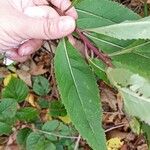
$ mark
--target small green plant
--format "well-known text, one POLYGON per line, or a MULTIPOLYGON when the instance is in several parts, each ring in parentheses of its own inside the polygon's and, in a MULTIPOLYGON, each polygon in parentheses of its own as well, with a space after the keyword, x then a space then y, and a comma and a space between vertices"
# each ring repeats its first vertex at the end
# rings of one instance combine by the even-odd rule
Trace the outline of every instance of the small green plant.
POLYGON ((150 122, 150 108, 150 37, 150 17, 142 18, 139 15, 119 4, 110 0, 84 0, 80 1, 74 0, 71 6, 74 4, 79 15, 77 22, 77 27, 73 35, 77 39, 81 40, 85 47, 85 52, 83 56, 66 38, 61 39, 56 49, 54 60, 54 72, 61 101, 45 101, 45 97, 51 92, 51 88, 47 79, 41 76, 38 76, 33 79, 33 92, 38 95, 37 104, 43 109, 49 109, 48 114, 55 119, 45 122, 41 121, 39 116, 41 111, 30 106, 22 107, 29 92, 29 89, 23 81, 17 78, 12 78, 8 85, 3 90, 0 105, 0 135, 7 135, 13 132, 12 129, 18 121, 23 122, 26 126, 18 131, 17 138, 17 142, 23 149, 32 150, 53 150, 64 149, 71 150, 79 144, 75 143, 81 137, 86 140, 90 147, 94 150, 107 150, 106 143, 105 132, 102 126, 102 111, 101 100, 97 83, 97 78, 115 87, 121 95, 124 101, 124 108, 126 113, 131 117, 138 118, 139 122, 138 127, 138 133, 145 133, 149 142, 150 140, 149 128, 150 122), (72 123, 71 126, 66 125, 60 121, 59 116, 63 117, 67 115, 70 117, 72 123), (80 135, 76 132, 78 131, 80 135))
POLYGON ((79 19, 77 21, 77 27, 75 31, 77 33, 78 37, 85 45, 86 54, 84 57, 79 54, 78 50, 73 47, 66 39, 61 40, 56 51, 55 62, 55 72, 59 90, 62 100, 69 115, 76 128, 79 132, 87 141, 90 146, 95 150, 102 150, 106 149, 105 142, 105 136, 101 124, 102 118, 98 118, 98 116, 102 116, 102 109, 99 100, 98 87, 97 89, 94 73, 101 79, 109 83, 109 81, 116 87, 122 95, 124 100, 125 109, 129 116, 134 116, 149 124, 149 103, 150 97, 149 93, 150 87, 149 76, 150 78, 149 40, 144 40, 149 38, 149 17, 143 19, 138 15, 130 10, 114 2, 107 0, 85 0, 76 5, 76 9, 79 15, 79 19), (95 57, 90 57, 90 52, 93 52, 95 57), (72 106, 78 106, 77 110, 72 106), (88 63, 84 62, 86 58, 88 63), (76 117, 80 115, 80 119, 76 117), (61 63, 61 69, 59 66, 61 63))

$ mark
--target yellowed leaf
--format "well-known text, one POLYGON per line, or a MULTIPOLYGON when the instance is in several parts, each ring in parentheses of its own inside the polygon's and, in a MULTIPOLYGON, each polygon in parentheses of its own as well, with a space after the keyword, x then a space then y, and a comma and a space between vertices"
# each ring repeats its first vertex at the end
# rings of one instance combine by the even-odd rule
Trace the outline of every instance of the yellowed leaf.
POLYGON ((57 117, 64 122, 66 124, 72 123, 71 122, 71 120, 69 116, 67 115, 63 117, 61 116, 57 117))
POLYGON ((4 82, 4 86, 7 86, 11 79, 13 77, 17 78, 17 75, 13 73, 12 73, 8 75, 4 78, 3 84, 4 82))
POLYGON ((52 116, 49 114, 49 110, 47 109, 45 110, 41 110, 40 113, 40 117, 43 122, 51 121, 52 120, 52 116))
POLYGON ((52 116, 48 114, 50 113, 48 112, 45 117, 46 117, 47 121, 51 121, 52 120, 52 116))
POLYGON ((22 79, 28 86, 32 87, 31 74, 26 71, 22 70, 16 70, 16 72, 20 79, 22 79))
POLYGON ((26 97, 26 101, 27 101, 32 105, 30 106, 36 107, 37 106, 35 100, 35 98, 33 94, 29 94, 27 98, 26 97))
POLYGON ((123 143, 120 138, 116 137, 117 138, 111 138, 111 139, 107 141, 107 149, 110 150, 120 150, 120 149, 123 144, 123 143))

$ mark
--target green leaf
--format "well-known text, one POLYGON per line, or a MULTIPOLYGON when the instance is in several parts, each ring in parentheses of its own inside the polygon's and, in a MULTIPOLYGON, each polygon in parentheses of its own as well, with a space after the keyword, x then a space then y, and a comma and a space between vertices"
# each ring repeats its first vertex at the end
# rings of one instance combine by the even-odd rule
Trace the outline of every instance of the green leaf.
POLYGON ((27 121, 28 122, 33 121, 38 117, 38 113, 36 109, 31 107, 27 107, 25 108, 21 108, 21 109, 17 111, 16 116, 20 121, 27 121))
POLYGON ((97 47, 101 49, 105 52, 109 54, 109 55, 113 61, 113 63, 116 67, 120 67, 130 69, 132 72, 137 73, 147 78, 150 78, 150 50, 149 52, 150 46, 150 41, 143 40, 133 41, 127 41, 119 40, 105 36, 96 34, 90 34, 92 35, 86 34, 96 45, 97 47))
POLYGON ((17 78, 12 78, 9 83, 3 91, 2 95, 4 99, 5 98, 11 98, 15 99, 19 102, 20 102, 24 101, 28 94, 29 90, 26 84, 21 80, 17 78))
POLYGON ((43 109, 49 108, 49 102, 47 100, 42 98, 38 98, 38 105, 43 109))
POLYGON ((26 149, 29 150, 56 150, 56 149, 55 145, 46 139, 43 134, 42 134, 38 132, 34 132, 30 133, 30 134, 27 139, 26 144, 26 149))
POLYGON ((37 94, 41 96, 44 96, 49 93, 50 89, 50 85, 48 80, 45 78, 41 76, 37 76, 35 79, 33 86, 33 91, 37 94))
MULTIPOLYGON (((135 40, 121 40, 104 35, 100 34, 92 33, 85 33, 85 35, 93 41, 98 48, 107 53, 111 56, 114 65, 120 67, 129 69, 134 72, 146 77, 150 78, 150 63, 149 59, 150 55, 150 50, 149 52, 150 45, 149 41, 140 40, 135 42, 135 40)), ((101 27, 102 25, 98 23, 98 19, 97 17, 101 16, 110 19, 108 18, 114 19, 114 24, 124 22, 122 21, 131 20, 136 20, 141 17, 139 17, 128 9, 125 8, 111 1, 105 0, 98 0, 94 1, 86 0, 77 5, 77 11, 79 8, 79 27, 83 27, 84 30, 86 28, 101 27), (90 21, 90 20, 95 17, 95 21, 90 21), (105 13, 107 8, 105 7, 109 7, 109 10, 105 13), (112 3, 112 5, 105 5, 108 3, 112 3), (110 7, 114 7, 116 9, 110 9, 110 7), (91 2, 92 5, 89 5, 89 1, 91 2), (124 9, 126 9, 127 13, 125 13, 124 9), (120 15, 120 17, 116 16, 120 15), (94 17, 90 17, 90 16, 94 16, 94 17), (88 21, 83 21, 86 20, 88 21)), ((101 21, 101 18, 99 18, 99 21, 101 21)), ((110 24, 105 23, 108 25, 110 24)))
POLYGON ((2 116, 4 115, 0 115, 0 122, 5 122, 6 124, 11 125, 11 126, 15 124, 17 120, 16 117, 17 116, 11 117, 13 118, 7 117, 2 116))
POLYGON ((150 124, 150 116, 149 118, 150 110, 150 88, 150 81, 149 81, 142 77, 137 74, 134 74, 128 70, 119 68, 117 69, 108 69, 108 73, 107 73, 110 80, 119 90, 124 100, 124 104, 126 112, 131 116, 137 117, 141 120, 149 124, 150 124))
POLYGON ((5 118, 13 118, 15 116, 17 109, 17 104, 16 100, 12 99, 2 99, 0 105, 0 115, 4 117, 5 118))
MULTIPOLYGON (((141 18, 136 14, 134 13, 129 9, 128 9, 123 6, 111 1, 107 0, 86 0, 77 5, 77 9, 79 17, 78 22, 79 27, 85 29, 88 27, 89 28, 98 27, 102 26, 103 21, 101 20, 105 18, 108 19, 112 20, 113 24, 118 23, 120 23, 127 20, 136 20, 141 18), (100 7, 101 5, 105 7, 100 7), (93 4, 91 5, 88 4, 93 4), (91 20, 96 20, 94 21, 91 20)), ((91 39, 96 45, 98 47, 104 51, 110 53, 110 52, 114 52, 126 47, 132 43, 134 42, 132 41, 120 40, 107 36, 100 34, 89 33, 85 33, 85 35, 91 39)), ((109 22, 108 24, 106 20, 106 25, 109 25, 109 22)))
POLYGON ((49 112, 51 116, 55 117, 62 116, 66 116, 67 114, 67 113, 64 106, 61 102, 62 101, 52 101, 50 104, 49 112))
POLYGON ((83 0, 72 0, 71 3, 72 7, 73 6, 81 2, 83 0))
POLYGON ((7 134, 11 133, 12 129, 10 125, 6 124, 7 123, 0 122, 0 136, 3 135, 9 135, 7 134))
POLYGON ((42 130, 51 132, 52 131, 56 130, 58 127, 60 123, 60 122, 56 120, 51 120, 53 121, 49 121, 44 124, 42 128, 42 130))
POLYGON ((134 133, 138 135, 142 134, 141 133, 141 123, 137 118, 133 117, 130 121, 129 124, 132 131, 134 133))
POLYGON ((99 146, 100 147, 104 150, 106 149, 104 131, 101 125, 102 117, 102 111, 100 105, 100 100, 98 88, 96 84, 96 81, 92 72, 89 67, 84 60, 73 46, 68 42, 63 39, 59 44, 59 45, 56 51, 55 59, 54 63, 55 67, 55 73, 61 98, 70 117, 73 123, 82 136, 86 139, 90 146, 95 150, 99 150, 99 146), (61 63, 61 68, 60 66, 61 63))
POLYGON ((56 141, 57 139, 57 135, 64 136, 70 135, 71 133, 70 134, 70 129, 65 125, 63 123, 56 120, 51 120, 53 121, 49 121, 44 124, 42 128, 43 131, 45 131, 45 135, 48 139, 52 141, 56 141))
POLYGON ((148 145, 148 150, 150 150, 150 126, 144 123, 142 123, 142 127, 141 127, 146 137, 146 138, 148 145))
POLYGON ((26 143, 27 138, 28 136, 32 131, 32 130, 28 128, 24 128, 20 130, 17 134, 17 139, 16 137, 17 143, 22 147, 20 148, 25 149, 26 143))
POLYGON ((36 132, 32 132, 32 134, 31 132, 27 139, 26 144, 26 149, 29 150, 45 150, 45 148, 46 144, 45 146, 46 142, 45 137, 40 133, 36 132))
POLYGON ((119 23, 125 20, 135 20, 140 18, 140 16, 139 16, 130 10, 119 4, 115 2, 113 2, 109 0, 84 0, 82 1, 76 5, 76 9, 79 15, 77 22, 78 27, 85 29, 90 28, 94 28, 103 26, 110 25, 117 23, 119 23))
POLYGON ((121 40, 107 36, 105 35, 93 33, 85 33, 85 35, 89 38, 90 38, 91 41, 94 42, 97 47, 103 51, 109 54, 117 52, 123 49, 124 48, 125 48, 133 43, 136 40, 121 40))
POLYGON ((103 80, 108 83, 109 83, 107 76, 105 72, 106 72, 106 69, 104 65, 100 60, 96 59, 90 59, 88 60, 90 65, 97 76, 98 78, 103 80))
MULTIPOLYGON (((150 56, 150 52, 149 50, 150 46, 150 42, 148 41, 141 40, 137 41, 133 40, 121 40, 104 35, 100 34, 92 33, 85 33, 85 35, 93 41, 98 48, 107 53, 111 56, 114 65, 118 67, 126 68, 145 77, 150 78, 150 62, 149 60, 150 56)), ((127 20, 136 20, 141 17, 139 17, 129 10, 121 6, 121 4, 118 8, 118 4, 117 4, 113 2, 112 1, 108 2, 108 0, 100 0, 94 1, 86 0, 77 5, 77 11, 79 6, 79 11, 82 10, 79 14, 79 27, 83 27, 84 30, 88 25, 88 28, 93 28, 93 24, 95 27, 99 27, 103 26, 97 22, 98 18, 95 18, 95 21, 90 21, 90 16, 103 16, 106 18, 111 18, 115 20, 115 23, 120 23, 127 20), (113 7, 116 9, 109 9, 105 14, 106 7, 113 7), (107 3, 113 3, 113 5, 106 5, 107 3), (90 1, 92 5, 89 5, 89 1, 90 1), (126 9, 127 13, 125 13, 124 9, 126 9), (115 14, 114 11, 118 11, 115 14), (104 3, 104 7, 103 5, 102 3, 104 3), (116 16, 120 15, 120 17, 116 16), (83 20, 87 20, 87 22, 85 21, 83 20)), ((101 18, 98 20, 101 21, 101 18)))
POLYGON ((43 150, 59 150, 55 148, 57 147, 52 143, 49 143, 45 146, 47 147, 43 150))
POLYGON ((137 41, 136 41, 127 47, 117 52, 111 53, 110 55, 113 61, 114 65, 120 67, 124 68, 129 69, 133 72, 143 76, 149 79, 150 79, 150 50, 149 52, 150 46, 150 41, 146 41, 141 40, 137 41))
POLYGON ((127 40, 128 39, 150 39, 150 17, 149 17, 135 21, 127 21, 117 24, 107 26, 103 27, 99 26, 98 28, 88 29, 88 31, 91 31, 97 33, 102 34, 116 38, 121 39, 127 40))

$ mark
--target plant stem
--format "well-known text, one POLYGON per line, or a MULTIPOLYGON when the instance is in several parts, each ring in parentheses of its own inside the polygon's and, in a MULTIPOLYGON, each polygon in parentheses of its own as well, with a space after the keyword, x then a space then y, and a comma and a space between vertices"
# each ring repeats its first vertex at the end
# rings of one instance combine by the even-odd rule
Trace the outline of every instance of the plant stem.
POLYGON ((119 125, 117 125, 106 130, 105 129, 105 133, 109 132, 116 129, 126 126, 122 123, 119 125))
POLYGON ((144 17, 147 17, 148 15, 148 8, 147 1, 144 1, 144 17))
POLYGON ((74 150, 78 150, 79 144, 81 137, 80 135, 79 135, 75 145, 74 150))
POLYGON ((64 12, 64 14, 70 9, 74 6, 73 5, 72 3, 64 12))
POLYGON ((95 47, 91 41, 79 30, 81 29, 76 28, 75 32, 76 30, 76 32, 87 47, 92 50, 95 54, 97 56, 109 67, 113 67, 112 62, 111 64, 111 59, 105 54, 101 52, 100 51, 99 49, 95 47))
POLYGON ((36 131, 41 132, 41 133, 53 136, 61 138, 72 139, 78 139, 80 137, 69 136, 61 135, 50 132, 48 132, 41 130, 36 129, 36 131))

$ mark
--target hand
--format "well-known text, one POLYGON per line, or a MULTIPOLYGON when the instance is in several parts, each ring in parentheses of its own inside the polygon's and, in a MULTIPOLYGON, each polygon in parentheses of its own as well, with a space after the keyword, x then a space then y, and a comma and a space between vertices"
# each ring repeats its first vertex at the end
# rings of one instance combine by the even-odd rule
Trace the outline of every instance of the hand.
MULTIPOLYGON (((0 3, 0 52, 3 52, 9 58, 16 61, 20 61, 20 62, 24 61, 28 58, 30 54, 34 53, 36 50, 40 48, 43 43, 43 40, 54 39, 60 38, 65 36, 68 35, 74 31, 75 27, 75 19, 77 19, 77 14, 75 10, 75 8, 72 8, 68 11, 66 13, 67 16, 59 16, 59 14, 53 8, 48 6, 48 2, 45 0, 1 0, 0 3)), ((68 0, 49 0, 51 3, 62 11, 66 10, 70 5, 72 3, 68 0)))

